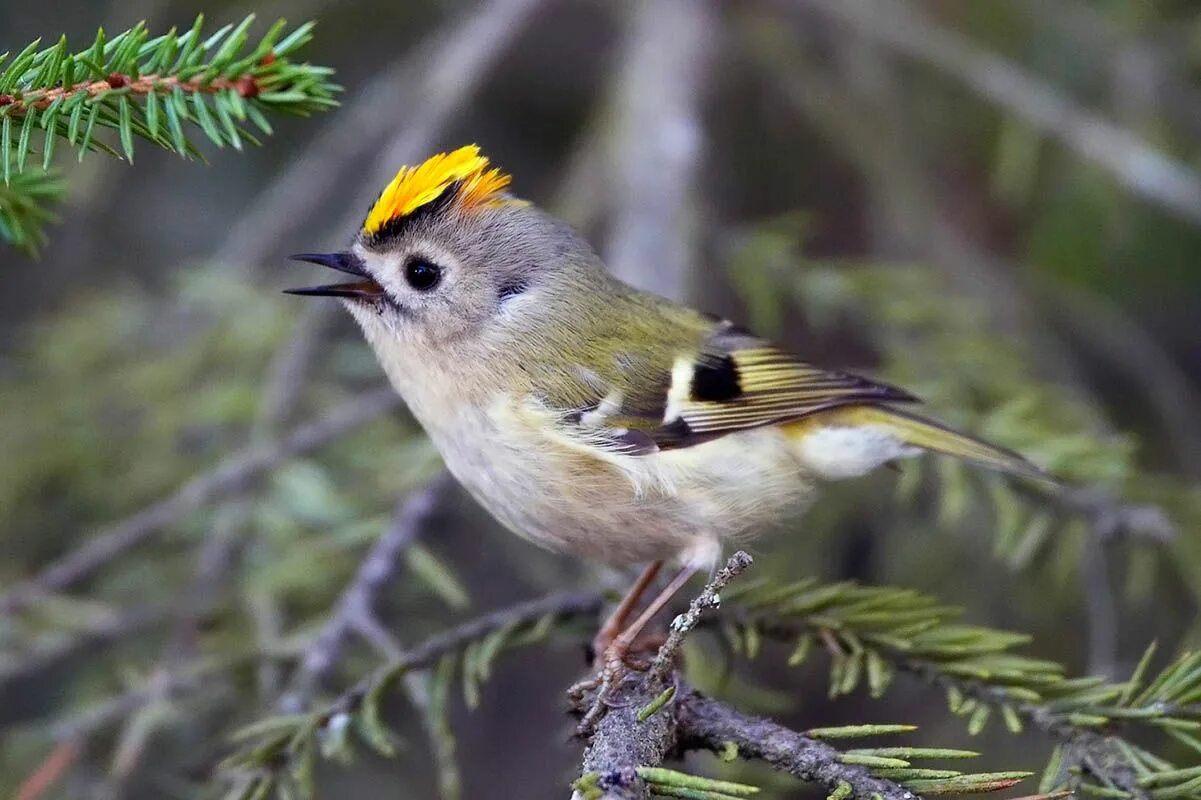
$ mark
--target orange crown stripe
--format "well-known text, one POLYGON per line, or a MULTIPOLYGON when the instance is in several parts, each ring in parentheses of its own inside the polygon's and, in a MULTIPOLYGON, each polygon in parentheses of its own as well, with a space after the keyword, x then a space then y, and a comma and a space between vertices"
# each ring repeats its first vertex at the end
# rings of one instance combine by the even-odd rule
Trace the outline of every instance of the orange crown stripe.
POLYGON ((512 202, 502 194, 512 179, 497 168, 488 169, 489 161, 476 145, 468 145, 448 153, 437 154, 415 167, 402 167, 383 191, 363 222, 363 230, 369 234, 378 233, 387 223, 410 214, 439 197, 451 184, 460 183, 455 200, 460 207, 472 209, 512 202))

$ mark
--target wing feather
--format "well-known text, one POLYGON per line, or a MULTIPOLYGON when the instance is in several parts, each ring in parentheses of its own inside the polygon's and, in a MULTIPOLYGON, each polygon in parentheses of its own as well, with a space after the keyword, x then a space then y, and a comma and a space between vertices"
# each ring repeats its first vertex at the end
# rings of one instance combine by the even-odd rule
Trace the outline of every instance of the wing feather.
POLYGON ((916 397, 900 389, 853 374, 822 369, 797 358, 783 350, 728 323, 709 324, 692 350, 680 351, 673 362, 656 364, 646 359, 626 360, 639 366, 613 375, 605 403, 599 398, 588 408, 569 416, 587 427, 589 438, 606 437, 615 451, 638 455, 695 445, 736 431, 794 421, 819 412, 843 406, 918 402, 916 397))

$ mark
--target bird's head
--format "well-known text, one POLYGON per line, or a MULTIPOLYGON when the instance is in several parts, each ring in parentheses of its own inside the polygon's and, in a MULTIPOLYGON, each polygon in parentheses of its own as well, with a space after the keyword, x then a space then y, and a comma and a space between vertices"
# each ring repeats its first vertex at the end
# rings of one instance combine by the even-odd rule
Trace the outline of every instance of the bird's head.
POLYGON ((340 297, 377 349, 394 341, 398 346, 443 348, 457 341, 488 336, 524 326, 546 310, 546 301, 566 275, 596 268, 596 258, 586 243, 570 228, 507 192, 510 180, 472 145, 434 156, 415 167, 402 167, 371 207, 349 250, 338 253, 304 253, 293 258, 326 266, 353 276, 348 282, 290 290, 293 294, 340 297))

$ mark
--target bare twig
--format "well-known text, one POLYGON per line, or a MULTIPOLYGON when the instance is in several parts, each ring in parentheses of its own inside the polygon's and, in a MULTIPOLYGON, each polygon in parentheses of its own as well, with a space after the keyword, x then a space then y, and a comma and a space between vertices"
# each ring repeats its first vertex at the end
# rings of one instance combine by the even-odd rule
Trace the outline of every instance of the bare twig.
POLYGON ((398 646, 381 629, 373 609, 381 593, 397 574, 403 554, 427 526, 451 483, 449 475, 443 473, 428 485, 400 502, 391 524, 363 559, 355 576, 341 596, 328 621, 303 654, 294 676, 292 689, 280 700, 280 706, 287 714, 302 711, 319 682, 328 675, 341 656, 347 638, 353 633, 359 633, 392 658, 401 658, 401 654, 394 652, 398 646))
POLYGON ((62 741, 51 752, 19 786, 14 796, 14 800, 38 800, 48 792, 68 768, 78 759, 81 749, 78 741, 62 741))
POLYGON ((1057 140, 1078 156, 1105 169, 1127 190, 1194 224, 1201 224, 1201 177, 1187 165, 1154 148, 1133 133, 1101 119, 1009 61, 983 49, 956 32, 938 25, 917 7, 902 0, 802 0, 807 4, 854 26, 867 35, 950 74, 985 97, 1057 140))
POLYGON ((1054 503, 1065 510, 1089 520, 1102 539, 1111 539, 1122 536, 1166 543, 1177 537, 1177 528, 1165 511, 1157 505, 1124 502, 1108 489, 1099 485, 1067 489, 1051 497, 1054 503))
POLYGON ((1087 674, 1102 676, 1112 681, 1116 678, 1118 647, 1118 610, 1109 570, 1109 549, 1112 545, 1111 540, 1104 536, 1094 527, 1085 541, 1081 556, 1080 577, 1087 622, 1086 642, 1088 647, 1087 674))
POLYGON ((1175 538, 1176 528, 1164 511, 1157 506, 1125 503, 1102 487, 1086 487, 1064 491, 1053 500, 1070 511, 1084 517, 1088 522, 1088 536, 1083 546, 1080 578, 1087 620, 1088 672, 1115 680, 1119 641, 1117 601, 1109 569, 1109 551, 1118 536, 1128 536, 1163 543, 1175 538))
POLYGON ((720 607, 720 591, 752 564, 753 560, 750 555, 743 551, 738 551, 728 560, 726 564, 712 579, 698 596, 692 600, 687 610, 673 620, 668 637, 659 650, 647 676, 647 682, 653 688, 662 683, 674 666, 676 657, 686 637, 700 621, 702 615, 706 610, 720 607))
POLYGON ((733 743, 742 757, 761 759, 774 768, 806 781, 819 783, 832 790, 844 783, 851 787, 851 796, 857 800, 867 800, 877 795, 885 800, 915 800, 916 794, 892 781, 872 777, 865 767, 843 763, 841 753, 829 745, 766 719, 747 715, 723 703, 704 697, 689 689, 675 702, 679 735, 679 746, 683 749, 707 749, 717 752, 728 749, 728 743, 733 743))
POLYGON ((56 560, 34 577, 0 595, 0 615, 10 614, 26 607, 45 594, 61 590, 91 574, 130 549, 150 539, 181 516, 236 489, 255 476, 275 468, 289 459, 322 446, 348 432, 382 416, 399 405, 400 399, 391 388, 380 388, 348 401, 315 420, 296 428, 289 436, 274 444, 246 449, 230 455, 214 468, 191 479, 172 494, 89 538, 80 546, 56 560))

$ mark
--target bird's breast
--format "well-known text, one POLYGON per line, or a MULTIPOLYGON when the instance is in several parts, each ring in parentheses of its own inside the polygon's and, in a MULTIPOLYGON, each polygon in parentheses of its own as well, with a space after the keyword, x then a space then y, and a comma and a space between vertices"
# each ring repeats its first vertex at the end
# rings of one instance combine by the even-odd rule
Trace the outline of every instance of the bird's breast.
POLYGON ((616 564, 683 557, 698 548, 711 554, 720 540, 746 536, 798 510, 811 493, 812 484, 792 454, 787 437, 774 429, 747 431, 688 448, 645 455, 629 455, 598 447, 594 439, 565 428, 560 416, 533 399, 497 393, 482 405, 464 405, 425 424, 451 472, 491 514, 513 531, 546 547, 616 564))

